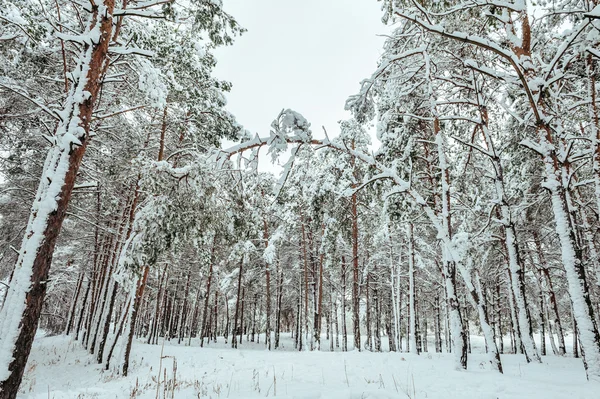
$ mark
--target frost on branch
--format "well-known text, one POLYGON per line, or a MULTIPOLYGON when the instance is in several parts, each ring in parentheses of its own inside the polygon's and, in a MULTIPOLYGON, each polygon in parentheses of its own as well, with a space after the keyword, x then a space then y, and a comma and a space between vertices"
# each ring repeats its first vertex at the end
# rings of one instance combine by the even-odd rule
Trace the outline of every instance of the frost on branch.
POLYGON ((271 156, 274 162, 279 155, 288 149, 288 141, 303 142, 310 142, 312 135, 310 128, 310 123, 299 113, 290 109, 286 109, 281 112, 271 125, 270 137, 267 143, 269 147, 268 152, 271 156))

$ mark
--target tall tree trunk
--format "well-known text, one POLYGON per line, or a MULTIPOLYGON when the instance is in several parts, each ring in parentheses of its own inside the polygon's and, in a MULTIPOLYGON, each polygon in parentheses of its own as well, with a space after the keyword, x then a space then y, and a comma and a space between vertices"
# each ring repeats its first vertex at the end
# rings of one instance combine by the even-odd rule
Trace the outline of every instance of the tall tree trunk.
POLYGON ((491 162, 493 166, 496 196, 495 203, 499 204, 501 215, 501 225, 504 232, 504 247, 508 257, 508 266, 518 321, 519 333, 527 362, 533 361, 542 362, 534 341, 525 292, 524 267, 519 250, 517 236, 510 206, 506 199, 503 166, 500 157, 497 152, 494 141, 488 127, 489 118, 486 104, 482 102, 482 97, 478 94, 478 101, 480 105, 481 128, 491 162))
POLYGON ((96 343, 98 339, 98 335, 100 331, 100 327, 106 319, 106 313, 108 310, 106 304, 107 299, 111 288, 113 284, 112 277, 114 266, 115 265, 111 264, 108 271, 105 275, 104 282, 101 288, 101 295, 102 299, 99 307, 96 311, 96 316, 93 330, 90 334, 90 336, 93 336, 89 351, 93 354, 96 353, 96 343))
MULTIPOLYGON (((467 352, 468 348, 467 335, 465 332, 457 294, 456 269, 456 262, 453 258, 448 246, 451 242, 445 242, 442 251, 443 272, 445 283, 451 331, 451 337, 452 349, 454 352, 456 369, 467 369, 467 352)), ((447 162, 445 152, 445 141, 440 127, 439 120, 436 115, 434 119, 434 131, 442 182, 442 207, 441 212, 443 232, 447 240, 452 240, 452 229, 450 207, 450 173, 447 162)), ((433 115, 437 114, 433 106, 433 115)))
MULTIPOLYGON (((189 335, 188 340, 188 345, 190 347, 192 338, 195 338, 198 334, 198 321, 200 304, 201 290, 197 288, 195 299, 193 304, 192 319, 191 319, 189 335)), ((208 323, 208 331, 207 333, 208 341, 209 343, 211 338, 212 318, 212 308, 207 309, 210 315, 208 323)), ((207 292, 206 296, 210 296, 210 292, 207 292)))
POLYGON ((372 352, 373 351, 372 328, 372 305, 370 295, 370 273, 367 272, 366 279, 366 284, 364 292, 365 294, 365 309, 366 315, 365 320, 367 336, 365 344, 365 348, 372 352))
POLYGON ((419 354, 419 353, 416 343, 417 330, 416 332, 416 316, 415 293, 415 283, 414 279, 415 273, 414 265, 415 259, 415 253, 413 231, 414 228, 412 223, 408 223, 407 228, 408 254, 408 259, 409 269, 408 273, 409 281, 409 335, 408 347, 410 348, 410 353, 419 354))
POLYGON ((90 290, 92 285, 92 280, 90 279, 89 278, 88 282, 82 305, 79 314, 79 316, 76 329, 75 340, 78 340, 80 331, 84 318, 87 300, 88 300, 90 294, 90 290))
POLYGON ((75 317, 76 307, 80 293, 81 288, 83 284, 84 274, 83 269, 80 273, 74 294, 71 300, 71 306, 65 330, 65 335, 69 335, 71 331, 75 317))
POLYGON ((540 294, 539 296, 540 300, 539 305, 540 330, 540 350, 542 356, 546 356, 546 344, 545 340, 546 328, 545 311, 544 298, 544 294, 542 290, 540 290, 540 294))
POLYGON ((335 347, 338 348, 340 347, 339 336, 339 323, 338 318, 339 320, 338 311, 338 304, 337 299, 333 297, 333 292, 332 294, 332 299, 334 308, 333 309, 333 319, 335 331, 335 347))
POLYGON ((149 265, 144 268, 143 274, 138 284, 133 301, 133 305, 131 308, 129 327, 123 361, 121 371, 124 376, 128 376, 129 360, 137 318, 142 301, 144 292, 149 272, 149 265))
POLYGON ((238 280, 237 295, 235 311, 233 323, 232 334, 232 348, 237 348, 237 335, 241 333, 241 327, 238 328, 238 318, 241 299, 242 285, 242 275, 244 259, 243 256, 239 263, 238 280))
POLYGON ((184 295, 184 299, 181 312, 179 323, 178 340, 179 345, 184 338, 186 327, 188 308, 189 298, 189 292, 191 276, 191 268, 188 270, 184 295))
POLYGON ((219 291, 215 289, 214 315, 213 318, 214 318, 214 322, 213 337, 215 344, 217 341, 217 337, 218 321, 217 316, 218 318, 218 303, 219 291))
POLYGON ((254 342, 255 341, 256 329, 256 317, 258 305, 258 295, 256 292, 254 295, 253 302, 252 306, 253 306, 252 314, 252 318, 251 335, 250 342, 254 342))
MULTIPOLYGON (((519 326, 519 321, 516 314, 514 302, 514 291, 509 288, 507 294, 509 301, 509 305, 511 324, 511 331, 514 343, 512 352, 513 354, 522 353, 522 347, 520 331, 519 326)), ((512 277, 508 269, 507 268, 507 274, 509 282, 509 287, 513 285, 510 281, 512 277)))
POLYGON ((502 355, 504 352, 504 341, 503 337, 504 333, 502 326, 502 309, 500 300, 501 296, 500 289, 500 283, 498 280, 496 283, 496 296, 495 296, 497 315, 496 313, 497 319, 497 327, 499 343, 499 350, 502 355))
POLYGON ((562 259, 566 273, 569 293, 578 330, 580 331, 579 342, 586 372, 589 379, 600 380, 600 337, 597 327, 592 303, 590 297, 585 268, 581 260, 580 250, 575 248, 575 236, 570 224, 564 196, 564 189, 560 186, 553 189, 551 196, 556 224, 556 229, 562 246, 562 259))
POLYGON ((398 351, 402 351, 400 328, 401 325, 400 318, 401 307, 400 302, 401 297, 400 292, 400 276, 398 264, 394 261, 392 248, 391 237, 389 244, 390 250, 390 293, 391 305, 390 305, 393 315, 393 335, 394 347, 398 351))
POLYGON ((441 353, 442 351, 441 325, 441 314, 440 297, 437 289, 434 301, 435 305, 435 345, 436 353, 441 353))
POLYGON ((240 318, 239 333, 238 331, 239 337, 239 343, 241 344, 243 340, 243 336, 245 331, 246 324, 245 323, 245 315, 244 311, 246 300, 246 288, 242 287, 241 305, 240 318))
POLYGON ((168 286, 169 276, 168 267, 169 266, 165 265, 165 270, 166 274, 164 280, 163 294, 162 295, 159 322, 155 339, 155 344, 158 344, 158 336, 166 337, 166 329, 168 317, 169 299, 170 301, 168 286))
POLYGON ((279 346, 281 325, 282 300, 283 294, 283 270, 279 266, 279 261, 277 261, 277 273, 278 277, 277 294, 277 310, 276 321, 275 342, 274 346, 276 350, 279 346))
POLYGON ((315 319, 314 324, 315 328, 314 335, 317 347, 317 350, 321 350, 321 334, 323 306, 323 271, 324 253, 321 253, 319 257, 318 295, 317 299, 315 319))
POLYGON ((230 327, 229 308, 228 299, 226 295, 224 295, 225 309, 226 311, 225 316, 225 320, 224 339, 227 345, 227 341, 230 327))
MULTIPOLYGON (((266 345, 268 350, 271 350, 271 284, 271 277, 270 266, 269 262, 265 262, 265 279, 266 289, 265 296, 266 306, 266 323, 265 327, 266 339, 266 345)), ((265 215, 263 218, 263 237, 265 248, 268 248, 268 243, 269 237, 267 220, 265 215)))
POLYGON ((112 357, 113 353, 118 341, 121 334, 127 317, 129 313, 130 300, 128 300, 122 311, 122 318, 118 329, 115 336, 112 344, 108 353, 105 366, 105 370, 108 370, 110 366, 110 361, 112 357))
POLYGON ((302 244, 302 253, 304 269, 304 312, 302 313, 303 317, 304 328, 308 333, 308 291, 308 259, 306 237, 305 221, 302 212, 301 215, 301 222, 302 244))
POLYGON ((162 290, 163 292, 163 284, 165 279, 167 268, 166 263, 164 269, 160 276, 159 280, 159 284, 157 292, 155 309, 154 316, 148 340, 148 344, 153 344, 156 337, 159 323, 161 306, 160 306, 163 299, 162 290))
POLYGON ((298 291, 297 311, 296 313, 297 319, 296 324, 295 347, 298 351, 302 351, 302 291, 303 293, 301 278, 299 278, 298 291))
MULTIPOLYGON (((380 352, 382 351, 381 344, 381 302, 379 296, 379 292, 377 288, 373 288, 373 298, 375 310, 375 329, 374 333, 375 345, 375 351, 380 352)), ((376 274, 376 272, 373 273, 376 274)))
MULTIPOLYGON (((352 271, 353 280, 352 293, 352 312, 354 341, 354 349, 360 351, 361 349, 360 322, 360 309, 359 286, 359 269, 358 246, 358 236, 359 232, 358 227, 358 214, 357 195, 355 191, 351 198, 352 239, 352 262, 353 266, 352 271)), ((356 184, 353 184, 353 189, 356 188, 356 184)))
MULTIPOLYGON (((105 237, 103 247, 102 254, 97 265, 96 266, 93 273, 93 281, 91 302, 88 310, 83 340, 84 345, 87 349, 89 346, 90 337, 93 331, 94 320, 98 313, 98 302, 102 293, 102 289, 105 279, 105 275, 110 257, 110 248, 112 248, 113 242, 116 238, 112 235, 109 237, 105 237)), ((110 227, 113 224, 109 224, 110 227)))
MULTIPOLYGON (((215 245, 216 235, 213 239, 213 242, 211 250, 211 258, 209 268, 209 272, 207 278, 206 293, 204 306, 202 320, 201 329, 200 346, 203 347, 204 342, 204 338, 208 335, 206 334, 207 326, 207 317, 211 286, 213 274, 215 245)), ((210 342, 210 336, 209 339, 210 342)))
POLYGON ((110 324, 118 288, 119 284, 115 281, 113 284, 112 291, 110 297, 110 301, 108 307, 108 312, 104 320, 104 325, 98 348, 97 359, 98 364, 101 364, 103 362, 103 358, 104 350, 110 328, 110 324))
POLYGON ((534 231, 532 232, 541 270, 547 283, 547 287, 550 304, 552 308, 554 316, 554 325, 556 326, 556 330, 559 346, 559 355, 566 355, 566 348, 564 334, 557 301, 553 285, 545 258, 542 249, 538 233, 534 231))
POLYGON ((421 333, 422 339, 422 348, 423 352, 428 352, 428 343, 427 339, 428 335, 428 327, 427 318, 425 317, 423 321, 423 329, 421 333))
POLYGON ((348 342, 347 335, 346 310, 347 306, 346 305, 346 272, 347 266, 346 261, 344 256, 342 256, 342 266, 341 270, 342 288, 342 301, 341 310, 342 332, 342 351, 346 352, 348 350, 347 343, 348 342))
POLYGON ((16 397, 36 331, 46 291, 48 275, 56 242, 62 226, 80 165, 89 142, 90 123, 102 81, 107 69, 108 44, 112 40, 114 0, 104 0, 105 12, 100 13, 98 7, 92 9, 92 14, 82 36, 87 36, 97 29, 96 42, 83 48, 73 74, 74 80, 62 111, 63 119, 58 123, 53 145, 48 153, 15 268, 12 281, 0 314, 0 380, 0 399, 11 399, 16 397))
POLYGON ((335 307, 334 292, 333 285, 330 280, 329 289, 329 295, 330 305, 328 321, 328 329, 329 349, 332 353, 335 349, 334 342, 334 317, 337 321, 337 316, 335 312, 335 307))

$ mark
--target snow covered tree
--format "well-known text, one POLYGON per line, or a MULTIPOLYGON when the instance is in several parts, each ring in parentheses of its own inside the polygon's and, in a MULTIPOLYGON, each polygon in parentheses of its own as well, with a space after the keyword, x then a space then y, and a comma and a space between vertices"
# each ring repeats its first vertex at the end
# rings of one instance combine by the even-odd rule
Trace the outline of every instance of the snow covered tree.
MULTIPOLYGON (((98 4, 93 2, 87 5, 67 4, 61 6, 52 2, 28 2, 18 7, 11 2, 4 2, 2 24, 15 35, 9 42, 16 41, 23 47, 44 46, 59 42, 60 50, 49 47, 47 51, 59 52, 62 59, 62 69, 43 71, 39 74, 52 80, 59 79, 64 82, 64 92, 58 104, 48 106, 27 92, 17 81, 4 86, 21 95, 54 119, 56 126, 47 136, 50 146, 11 282, 1 313, 1 325, 0 362, 0 395, 7 398, 16 396, 34 336, 46 290, 46 281, 57 239, 64 221, 82 159, 95 132, 92 128, 93 121, 102 101, 101 90, 110 78, 112 70, 121 58, 134 58, 142 68, 142 82, 158 71, 142 57, 152 56, 152 48, 141 49, 137 44, 144 42, 138 38, 149 32, 136 31, 136 25, 124 24, 125 20, 152 17, 165 17, 171 20, 186 19, 181 13, 188 13, 196 32, 205 32, 214 43, 219 44, 231 41, 230 32, 238 30, 235 21, 221 10, 220 2, 198 1, 191 3, 191 7, 179 8, 176 3, 150 2, 127 2, 118 5, 112 0, 106 0, 98 4), (47 40, 40 44, 30 31, 47 40), (72 47, 76 54, 71 60, 67 53, 72 47)), ((156 93, 157 87, 152 87, 154 98, 160 102, 160 93, 156 93)))

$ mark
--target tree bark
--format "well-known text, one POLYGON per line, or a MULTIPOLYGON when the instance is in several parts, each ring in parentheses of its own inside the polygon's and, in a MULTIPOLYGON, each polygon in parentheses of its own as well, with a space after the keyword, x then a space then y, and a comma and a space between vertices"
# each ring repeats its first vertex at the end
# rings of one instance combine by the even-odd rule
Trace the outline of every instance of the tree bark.
MULTIPOLYGON (((271 338, 271 277, 270 266, 269 262, 265 262, 265 280, 266 290, 265 294, 266 308, 266 323, 265 327, 266 341, 267 350, 271 350, 272 341, 271 338)), ((265 248, 268 248, 268 241, 269 237, 267 220, 265 215, 263 218, 263 237, 265 248)))
POLYGON ((137 291, 136 289, 132 310, 130 316, 129 328, 123 362, 122 368, 122 372, 123 376, 128 376, 129 360, 135 329, 136 321, 143 296, 149 271, 149 266, 145 266, 143 274, 138 284, 137 291))
POLYGON ((98 348, 97 359, 98 364, 101 364, 103 361, 103 355, 105 346, 110 328, 110 324, 118 288, 118 283, 114 281, 112 291, 110 297, 108 312, 104 320, 104 325, 98 348))
POLYGON ((408 223, 407 228, 408 254, 408 261, 409 269, 408 273, 409 281, 409 336, 408 346, 411 354, 419 354, 416 338, 417 337, 416 324, 415 286, 414 278, 415 274, 414 266, 415 258, 415 253, 413 231, 413 223, 408 223))
MULTIPOLYGON (((358 236, 359 232, 358 227, 358 214, 357 195, 355 191, 351 198, 352 237, 352 262, 353 266, 352 271, 353 275, 352 298, 352 314, 353 322, 354 344, 354 349, 360 351, 361 349, 360 320, 359 278, 359 269, 358 246, 358 236)), ((353 183, 353 190, 357 185, 353 183)))
POLYGON ((566 348, 564 334, 557 301, 553 285, 544 255, 541 247, 541 243, 537 232, 533 231, 534 244, 535 244, 542 273, 546 279, 549 299, 554 315, 554 325, 556 326, 556 330, 559 346, 559 355, 566 355, 566 348))
POLYGON ((71 331, 75 317, 76 307, 80 293, 81 288, 83 284, 84 274, 83 269, 80 273, 74 294, 71 300, 71 307, 69 313, 67 324, 65 331, 65 335, 69 335, 71 331))
POLYGON ((86 306, 87 301, 90 293, 90 289, 92 284, 92 280, 90 279, 89 278, 88 282, 82 305, 81 306, 79 317, 77 325, 76 330, 75 340, 78 340, 80 331, 84 318, 86 306))
POLYGON ((61 114, 66 116, 58 125, 54 144, 48 153, 12 280, 0 317, 3 322, 0 327, 0 399, 12 399, 16 397, 36 331, 46 291, 46 283, 56 242, 62 226, 80 165, 89 142, 90 123, 95 104, 106 69, 109 42, 112 37, 114 0, 103 0, 107 11, 101 14, 96 6, 92 8, 92 15, 83 33, 85 35, 98 27, 98 42, 83 48, 74 74, 75 78, 61 114), (84 76, 80 71, 88 71, 84 76))
POLYGON ((188 270, 185 289, 184 298, 179 322, 178 341, 179 345, 184 338, 186 327, 188 308, 189 298, 189 292, 191 276, 191 268, 188 270))
POLYGON ((237 335, 241 333, 238 328, 238 318, 241 299, 243 262, 244 263, 243 256, 239 263, 238 280, 237 295, 235 311, 232 332, 232 348, 237 348, 237 335))
POLYGON ((348 349, 347 345, 348 341, 347 334, 346 311, 347 306, 346 305, 346 270, 347 266, 344 256, 342 256, 342 266, 341 270, 342 288, 342 301, 341 310, 342 332, 342 351, 346 352, 348 349))
POLYGON ((279 346, 281 325, 282 300, 283 296, 283 270, 279 266, 279 260, 277 263, 277 273, 278 277, 277 294, 277 309, 276 322, 275 341, 274 346, 276 350, 279 346))
POLYGON ((164 269, 161 275, 159 280, 159 284, 156 297, 156 304, 155 309, 154 316, 148 340, 148 344, 153 344, 155 337, 157 333, 159 323, 161 306, 160 306, 163 299, 163 284, 165 279, 167 268, 166 263, 164 269))

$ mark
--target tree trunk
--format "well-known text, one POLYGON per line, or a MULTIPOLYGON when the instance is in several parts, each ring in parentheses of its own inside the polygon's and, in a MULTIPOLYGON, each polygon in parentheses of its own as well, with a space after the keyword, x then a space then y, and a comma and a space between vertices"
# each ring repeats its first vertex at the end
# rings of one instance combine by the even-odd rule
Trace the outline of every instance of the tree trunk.
MULTIPOLYGON (((354 349, 360 351, 361 349, 360 322, 360 310, 359 287, 359 269, 358 246, 358 219, 357 196, 355 192, 354 192, 351 198, 352 237, 352 252, 353 260, 352 258, 353 266, 352 271, 353 275, 352 298, 352 306, 354 342, 354 349)), ((356 184, 353 184, 353 188, 355 188, 356 184)))
POLYGON ((83 33, 86 37, 93 29, 98 29, 98 42, 83 48, 73 74, 75 78, 63 109, 60 113, 65 118, 59 122, 54 139, 54 144, 48 153, 12 279, 0 316, 0 335, 2 339, 0 346, 0 399, 11 399, 16 397, 36 331, 46 291, 46 284, 56 241, 62 226, 80 165, 89 141, 90 124, 95 104, 106 69, 109 42, 112 37, 114 0, 104 0, 105 12, 101 13, 95 7, 83 33), (84 76, 80 71, 88 71, 84 76))
POLYGON ((415 273, 414 266, 415 259, 414 258, 415 254, 413 232, 413 223, 408 223, 407 228, 408 254, 408 261, 409 269, 408 273, 409 281, 409 335, 408 345, 410 353, 419 354, 416 342, 417 333, 416 328, 416 316, 415 293, 415 284, 414 277, 415 273))
POLYGON ((110 324, 118 288, 118 283, 114 281, 112 291, 110 297, 110 301, 108 306, 108 312, 104 320, 104 326, 100 340, 98 350, 97 357, 97 361, 100 365, 103 361, 103 355, 106 342, 110 328, 110 324))
POLYGON ((337 299, 333 299, 333 292, 332 294, 332 300, 334 304, 333 313, 333 317, 335 332, 335 347, 338 348, 340 347, 339 338, 339 323, 338 318, 339 320, 338 313, 338 306, 337 299))
POLYGON ((128 314, 129 314, 128 310, 130 305, 130 301, 128 300, 122 311, 122 318, 118 329, 115 336, 112 344, 108 353, 105 368, 105 370, 108 370, 110 366, 110 361, 112 357, 115 348, 121 334, 128 314))
MULTIPOLYGON (((455 358, 455 367, 458 369, 467 369, 467 355, 468 345, 456 290, 457 285, 456 280, 456 264, 447 246, 451 242, 445 242, 442 251, 443 272, 445 283, 448 305, 448 310, 451 328, 451 338, 452 348, 455 358)), ((452 229, 450 207, 450 173, 447 162, 445 152, 445 141, 440 127, 439 120, 436 116, 434 120, 435 141, 437 146, 439 165, 441 171, 442 187, 442 208, 441 212, 442 220, 442 228, 447 240, 452 240, 452 229)), ((435 107, 433 107, 433 114, 436 115, 435 111, 435 107)))
POLYGON ((276 321, 275 342, 274 346, 276 350, 279 346, 281 325, 281 314, 283 291, 283 270, 279 266, 279 260, 277 263, 278 286, 277 287, 277 310, 276 321))
POLYGON ((502 311, 500 299, 501 297, 500 287, 500 283, 498 280, 496 283, 496 297, 495 295, 496 307, 497 327, 499 343, 499 350, 502 355, 504 352, 504 345, 503 334, 504 332, 502 326, 502 311))
POLYGON ((163 299, 163 285, 165 282, 165 278, 167 270, 167 266, 166 263, 160 278, 159 283, 156 299, 156 303, 153 322, 152 321, 152 325, 148 340, 148 344, 154 343, 155 338, 157 335, 158 328, 160 316, 161 306, 160 306, 163 299))
POLYGON ((341 310, 342 332, 342 351, 346 352, 348 350, 347 343, 348 342, 347 335, 346 310, 347 306, 346 305, 346 262, 344 257, 342 255, 342 266, 341 270, 342 288, 342 301, 341 310))
POLYGON ((423 330, 421 334, 422 338, 422 348, 423 352, 428 352, 428 343, 427 339, 428 327, 427 318, 425 317, 423 321, 423 330))
POLYGON ((534 244, 535 244, 542 273, 546 279, 549 299, 554 315, 554 325, 556 326, 556 330, 559 346, 559 355, 566 355, 566 348, 563 328, 559 312, 558 305, 546 261, 541 247, 541 243, 537 232, 533 231, 534 244))
POLYGON ((367 273, 366 280, 366 286, 364 291, 365 293, 365 306, 366 318, 365 323, 366 321, 367 338, 365 344, 365 348, 372 352, 373 351, 372 328, 372 317, 371 319, 372 311, 372 305, 370 295, 370 273, 367 273))
POLYGON ((87 301, 90 293, 90 289, 92 284, 92 280, 90 279, 89 278, 88 282, 82 305, 81 306, 80 312, 77 325, 76 330, 75 340, 78 340, 80 331, 84 318, 86 306, 87 301))
POLYGON ((375 329, 374 333, 375 345, 375 351, 380 352, 382 351, 381 344, 381 306, 380 299, 378 293, 378 289, 374 287, 373 292, 373 298, 375 310, 375 329))
POLYGON ((184 295, 184 299, 181 312, 179 323, 178 340, 179 345, 184 338, 186 327, 188 308, 189 298, 189 292, 191 276, 191 267, 188 271, 184 295))
MULTIPOLYGON (((549 189, 556 227, 556 232, 559 238, 561 249, 562 261, 566 274, 569 294, 577 327, 581 333, 578 338, 588 379, 600 381, 600 335, 596 323, 593 306, 591 302, 586 273, 582 259, 581 248, 577 248, 575 234, 569 215, 566 197, 566 190, 558 176, 560 176, 559 157, 555 150, 551 150, 543 156, 546 179, 544 186, 549 189)), ((545 142, 551 143, 551 133, 549 125, 539 130, 540 138, 545 142)))
POLYGON ((442 351, 441 325, 441 312, 440 299, 438 291, 436 289, 435 302, 435 347, 436 353, 441 353, 442 351))
MULTIPOLYGON (((200 346, 203 347, 204 343, 204 338, 206 337, 207 323, 207 317, 211 286, 213 273, 213 269, 215 246, 215 238, 213 238, 213 242, 211 250, 211 258, 209 268, 209 272, 207 278, 206 292, 201 328, 200 346)), ((210 342, 210 336, 209 339, 210 342)))
POLYGON ((129 327, 124 355, 124 357, 121 371, 124 377, 128 375, 129 359, 134 335, 135 331, 136 321, 143 297, 145 287, 148 276, 149 270, 149 266, 145 266, 143 274, 139 281, 138 286, 136 290, 131 313, 129 317, 130 318, 129 327))
POLYGON ((214 317, 214 322, 213 337, 215 344, 217 341, 217 337, 218 321, 217 316, 218 318, 218 300, 219 294, 218 290, 215 290, 214 314, 213 319, 214 317))
POLYGON ((241 326, 238 330, 238 318, 240 306, 242 289, 242 275, 244 259, 243 260, 243 256, 239 263, 238 280, 237 295, 235 311, 233 323, 232 334, 232 348, 237 348, 237 335, 241 333, 241 326))
POLYGON ((317 306, 316 307, 317 311, 315 315, 315 332, 314 334, 317 346, 317 350, 321 350, 321 331, 322 327, 323 307, 323 269, 324 255, 322 252, 319 257, 319 278, 317 306))
POLYGON ((299 280, 298 293, 297 310, 296 314, 297 314, 296 328, 295 343, 295 347, 298 351, 302 351, 302 283, 300 278, 299 280))
POLYGON ((518 246, 518 241, 510 207, 506 199, 504 183, 504 179, 503 168, 500 157, 496 151, 495 144, 491 134, 488 129, 488 113, 485 105, 480 107, 481 125, 481 129, 493 167, 495 183, 494 185, 496 193, 495 202, 500 205, 501 219, 501 225, 504 232, 504 239, 503 244, 508 260, 508 269, 510 276, 510 282, 516 308, 516 315, 518 318, 518 334, 521 339, 527 363, 532 361, 541 362, 541 360, 534 341, 525 293, 524 268, 518 246))
MULTIPOLYGON (((271 277, 270 266, 269 262, 265 262, 265 280, 266 290, 265 294, 266 308, 266 323, 265 327, 266 341, 266 346, 268 350, 271 350, 271 343, 272 345, 271 336, 271 277)), ((263 218, 263 237, 265 248, 268 248, 268 244, 269 237, 267 220, 265 215, 263 218)))
POLYGON ((224 336, 225 342, 227 345, 227 341, 230 328, 229 308, 228 299, 226 295, 224 296, 225 308, 226 311, 225 316, 225 323, 224 336))
POLYGON ((545 316, 544 295, 542 290, 540 290, 540 300, 539 304, 540 308, 539 310, 540 324, 540 350, 542 356, 546 356, 546 350, 545 333, 546 333, 545 329, 546 323, 545 316))
POLYGON ((330 307, 328 321, 328 329, 329 349, 332 353, 334 350, 334 339, 333 320, 334 316, 337 319, 335 312, 334 298, 333 289, 332 283, 330 281, 330 296, 329 294, 330 302, 330 307))
POLYGON ((71 300, 71 307, 69 313, 67 324, 65 331, 65 335, 69 335, 75 318, 76 308, 81 288, 83 284, 84 274, 83 269, 80 273, 74 294, 71 300))
POLYGON ((87 312, 84 335, 82 341, 87 350, 90 338, 91 337, 95 318, 97 315, 98 306, 97 305, 102 292, 102 285, 104 282, 104 277, 109 259, 110 252, 110 248, 112 248, 114 237, 111 235, 110 237, 106 237, 103 241, 102 252, 99 262, 94 268, 93 277, 92 294, 89 308, 87 312))
POLYGON ((306 239, 305 223, 303 215, 301 213, 301 222, 302 244, 302 252, 304 268, 304 304, 303 321, 305 330, 308 332, 308 291, 308 259, 306 239))

